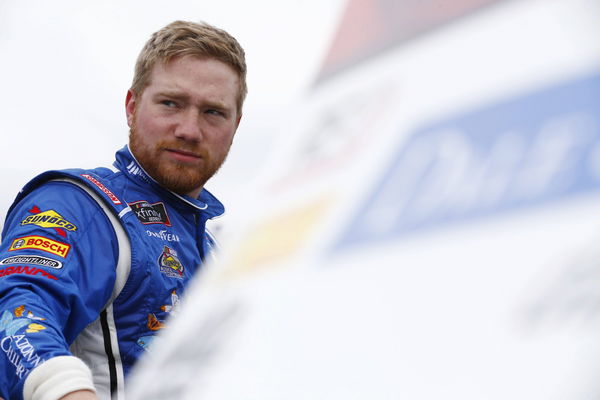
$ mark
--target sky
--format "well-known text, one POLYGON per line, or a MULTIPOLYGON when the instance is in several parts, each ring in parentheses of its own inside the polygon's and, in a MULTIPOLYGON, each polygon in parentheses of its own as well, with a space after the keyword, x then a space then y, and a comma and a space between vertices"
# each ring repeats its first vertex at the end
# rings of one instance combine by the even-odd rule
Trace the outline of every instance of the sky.
POLYGON ((205 21, 224 29, 236 37, 246 51, 249 93, 244 108, 244 115, 227 163, 207 187, 225 202, 234 202, 240 195, 240 185, 249 181, 271 151, 272 137, 285 133, 286 123, 294 115, 289 106, 303 96, 315 78, 341 16, 346 0, 289 0, 284 2, 273 0, 170 1, 144 0, 83 2, 74 0, 32 1, 0 0, 0 86, 4 92, 0 99, 0 146, 3 155, 0 167, 4 189, 0 198, 0 227, 7 208, 21 186, 32 176, 47 169, 78 167, 90 168, 111 163, 115 151, 126 143, 127 131, 124 108, 125 93, 130 86, 135 58, 150 34, 175 19, 205 21))

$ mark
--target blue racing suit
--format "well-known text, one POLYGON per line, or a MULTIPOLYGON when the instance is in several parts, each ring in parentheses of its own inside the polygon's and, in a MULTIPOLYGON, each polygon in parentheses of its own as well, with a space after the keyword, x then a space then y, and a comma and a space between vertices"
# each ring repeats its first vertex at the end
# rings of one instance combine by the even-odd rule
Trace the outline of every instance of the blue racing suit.
POLYGON ((176 312, 179 298, 192 277, 205 261, 214 246, 214 241, 206 229, 206 221, 224 213, 223 205, 205 189, 197 199, 178 195, 161 187, 145 173, 126 146, 117 153, 114 168, 52 171, 41 174, 26 185, 10 208, 5 222, 0 250, 0 398, 20 399, 59 389, 66 393, 74 388, 86 388, 84 372, 92 375, 95 388, 100 398, 122 399, 124 379, 157 332, 162 329, 168 316, 176 312))

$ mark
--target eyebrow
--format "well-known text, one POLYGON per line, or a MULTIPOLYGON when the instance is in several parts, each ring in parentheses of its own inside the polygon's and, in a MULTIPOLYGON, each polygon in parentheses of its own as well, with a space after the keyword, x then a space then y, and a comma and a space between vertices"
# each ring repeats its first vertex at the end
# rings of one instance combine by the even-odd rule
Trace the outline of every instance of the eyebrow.
POLYGON ((177 99, 189 99, 189 95, 186 94, 182 92, 176 90, 172 90, 166 89, 168 90, 164 90, 156 92, 154 96, 157 97, 163 96, 172 98, 177 99))
MULTIPOLYGON (((178 90, 166 89, 155 93, 155 96, 158 97, 162 96, 172 98, 176 100, 183 100, 188 101, 190 100, 190 96, 178 90)), ((208 99, 204 102, 209 106, 217 109, 227 111, 231 109, 224 103, 220 101, 216 101, 208 99)))

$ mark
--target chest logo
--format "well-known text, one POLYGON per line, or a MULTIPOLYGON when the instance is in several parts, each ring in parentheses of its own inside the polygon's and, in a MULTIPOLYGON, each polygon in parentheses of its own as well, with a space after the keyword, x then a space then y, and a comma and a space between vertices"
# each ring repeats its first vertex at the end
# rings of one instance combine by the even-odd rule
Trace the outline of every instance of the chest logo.
POLYGON ((70 231, 77 231, 77 226, 65 219, 59 214, 53 210, 41 211, 36 205, 28 211, 34 215, 27 216, 21 223, 22 226, 29 225, 35 225, 44 228, 54 228, 59 235, 66 237, 65 230, 70 231))
POLYGON ((184 267, 178 258, 176 251, 172 249, 167 246, 164 246, 163 251, 159 257, 158 261, 160 270, 163 274, 169 277, 181 279, 183 278, 184 271, 184 267))
POLYGON ((142 200, 142 201, 133 202, 128 204, 134 213, 137 219, 144 225, 155 224, 162 224, 167 226, 171 226, 171 223, 167 213, 165 205, 161 202, 151 203, 142 200))
POLYGON ((158 232, 154 232, 149 230, 146 230, 146 232, 147 236, 152 237, 166 241, 171 242, 180 242, 180 239, 178 235, 170 233, 166 230, 162 230, 158 232))

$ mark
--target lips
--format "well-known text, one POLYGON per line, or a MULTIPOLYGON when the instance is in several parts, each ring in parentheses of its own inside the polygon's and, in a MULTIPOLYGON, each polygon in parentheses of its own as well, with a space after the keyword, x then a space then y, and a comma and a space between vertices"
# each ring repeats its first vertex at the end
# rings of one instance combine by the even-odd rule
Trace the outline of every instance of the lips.
POLYGON ((172 157, 179 161, 188 162, 196 162, 202 159, 202 155, 196 152, 191 151, 172 148, 165 148, 164 150, 172 157))

